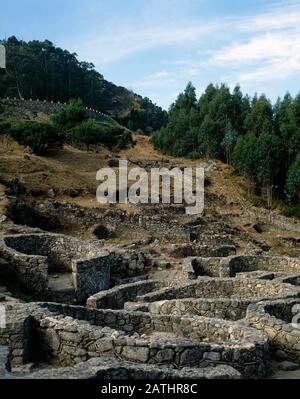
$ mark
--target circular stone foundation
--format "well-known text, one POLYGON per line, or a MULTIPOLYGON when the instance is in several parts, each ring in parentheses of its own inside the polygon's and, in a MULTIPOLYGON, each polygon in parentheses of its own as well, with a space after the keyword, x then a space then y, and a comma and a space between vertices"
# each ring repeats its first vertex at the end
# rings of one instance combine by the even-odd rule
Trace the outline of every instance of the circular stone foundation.
MULTIPOLYGON (((267 373, 265 354, 268 349, 268 340, 265 334, 244 324, 203 317, 160 316, 141 312, 128 312, 121 310, 104 310, 88 309, 83 307, 54 304, 28 304, 8 308, 7 326, 0 339, 0 344, 10 346, 13 361, 15 360, 11 337, 16 333, 16 325, 22 332, 20 336, 20 344, 24 345, 22 334, 26 333, 28 339, 33 333, 35 337, 35 350, 46 359, 51 360, 51 364, 64 367, 77 364, 95 357, 112 357, 136 363, 153 364, 168 366, 173 365, 179 368, 188 367, 204 367, 222 364, 234 367, 245 377, 264 377, 267 373), (27 327, 24 331, 24 322, 27 327)), ((29 344, 33 342, 29 338, 23 350, 23 354, 33 351, 29 344)))
POLYGON ((182 299, 189 298, 219 298, 242 299, 251 302, 255 302, 270 298, 274 299, 291 298, 300 296, 300 288, 286 284, 265 280, 247 279, 217 278, 202 277, 195 281, 186 283, 176 287, 167 288, 141 296, 136 299, 140 302, 152 302, 164 300, 182 299))
POLYGON ((250 305, 247 311, 246 318, 251 326, 266 333, 269 338, 271 346, 284 352, 291 358, 300 359, 300 299, 291 299, 287 300, 267 301, 250 305))

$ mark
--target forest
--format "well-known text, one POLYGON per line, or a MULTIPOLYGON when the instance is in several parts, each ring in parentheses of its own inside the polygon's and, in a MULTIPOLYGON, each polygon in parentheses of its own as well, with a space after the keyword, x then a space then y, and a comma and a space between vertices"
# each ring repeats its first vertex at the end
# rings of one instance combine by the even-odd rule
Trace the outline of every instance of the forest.
POLYGON ((109 82, 97 71, 92 63, 79 61, 76 54, 57 47, 50 40, 41 41, 35 40, 27 42, 18 39, 14 36, 0 42, 6 47, 7 61, 6 70, 0 71, 0 97, 14 97, 28 99, 37 99, 58 102, 68 102, 72 99, 81 98, 85 106, 91 107, 108 114, 114 118, 120 123, 132 130, 140 130, 147 135, 162 127, 166 123, 167 113, 151 102, 148 98, 144 98, 123 87, 117 86, 109 82))
POLYGON ((300 94, 293 98, 288 92, 283 99, 278 98, 274 106, 265 95, 256 95, 252 98, 243 94, 238 85, 232 91, 224 84, 217 86, 210 84, 202 95, 197 100, 195 87, 190 82, 184 91, 170 107, 168 124, 155 133, 152 138, 155 147, 167 154, 195 159, 206 157, 221 160, 233 166, 237 172, 246 178, 249 196, 255 196, 265 199, 267 206, 271 206, 276 201, 286 201, 293 204, 299 202, 300 192, 300 94))

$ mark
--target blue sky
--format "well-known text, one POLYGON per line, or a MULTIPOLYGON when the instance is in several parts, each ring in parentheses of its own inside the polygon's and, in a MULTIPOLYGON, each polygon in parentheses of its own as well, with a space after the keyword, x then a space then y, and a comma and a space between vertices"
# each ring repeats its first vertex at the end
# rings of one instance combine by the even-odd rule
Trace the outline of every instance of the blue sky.
POLYGON ((81 60, 93 62, 97 68, 108 80, 131 89, 142 95, 147 96, 166 109, 190 80, 194 82, 199 96, 209 82, 217 83, 224 82, 231 87, 239 83, 243 91, 252 95, 256 92, 265 94, 273 101, 288 90, 294 95, 300 90, 300 1, 286 0, 105 0, 0 0, 0 39, 14 35, 23 40, 40 39, 49 39, 57 45, 77 53, 81 60))

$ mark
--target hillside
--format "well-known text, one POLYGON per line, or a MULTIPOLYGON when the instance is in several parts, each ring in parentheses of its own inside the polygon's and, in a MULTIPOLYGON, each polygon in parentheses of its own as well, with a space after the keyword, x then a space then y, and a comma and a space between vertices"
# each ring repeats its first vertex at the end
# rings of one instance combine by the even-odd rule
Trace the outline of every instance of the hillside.
POLYGON ((129 128, 135 130, 141 129, 144 133, 150 133, 162 127, 166 121, 166 112, 151 102, 148 98, 144 98, 123 87, 118 86, 104 79, 103 75, 96 71, 94 65, 90 63, 79 61, 76 54, 72 53, 55 46, 49 39, 42 42, 36 40, 28 42, 19 40, 14 36, 0 42, 5 45, 7 56, 7 70, 0 70, 0 98, 12 97, 59 102, 67 102, 73 98, 81 98, 86 106, 111 115, 129 128))
MULTIPOLYGON (((206 321, 217 327, 227 328, 236 354, 241 345, 243 352, 252 348, 252 337, 244 347, 232 334, 235 327, 238 334, 248 334, 249 323, 257 328, 250 330, 259 332, 256 315, 245 311, 250 300, 259 307, 263 298, 284 297, 282 303, 294 303, 300 299, 288 297, 299 295, 299 290, 300 222, 281 216, 278 212, 255 207, 245 198, 246 182, 233 173, 232 168, 219 161, 193 160, 163 155, 154 148, 149 137, 134 135, 136 146, 117 151, 100 145, 94 146, 89 151, 66 144, 59 150, 50 150, 42 156, 35 155, 2 134, 0 145, 0 241, 2 240, 1 274, 0 296, 2 303, 11 305, 11 309, 29 306, 30 316, 41 301, 64 303, 63 310, 78 308, 68 304, 81 304, 79 316, 65 318, 66 314, 60 316, 60 322, 82 320, 84 312, 110 312, 104 326, 111 326, 111 309, 127 317, 138 315, 179 320, 206 321), (114 167, 116 173, 119 159, 128 159, 129 169, 138 165, 148 170, 157 167, 180 167, 203 166, 205 170, 205 208, 203 214, 191 216, 185 214, 184 206, 179 204, 151 205, 116 204, 100 205, 96 200, 96 171, 102 167, 114 167), (96 287, 82 298, 78 296, 81 291, 73 287, 75 274, 58 267, 60 259, 89 257, 85 267, 89 268, 85 278, 90 286, 103 281, 93 268, 94 252, 106 259, 102 265, 111 268, 106 292, 96 287), (46 290, 32 291, 31 287, 41 285, 41 280, 35 269, 28 279, 24 269, 17 269, 20 259, 30 260, 47 258, 26 255, 33 253, 44 254, 50 247, 50 251, 46 290), (156 308, 176 305, 172 311, 165 310, 167 316, 157 315, 156 308), (14 278, 4 275, 8 264, 13 265, 14 278), (223 269, 224 265, 236 264, 236 277, 232 278, 230 267, 223 269), (9 264, 5 251, 15 254, 9 264), (164 292, 172 293, 170 300, 165 301, 164 292), (3 242, 13 246, 18 252, 12 252, 3 242), (159 302, 146 301, 151 296, 159 302), (202 291, 193 292, 195 285, 202 291), (184 291, 188 299, 181 299, 184 291)), ((273 364, 266 363, 266 368, 259 367, 243 368, 243 359, 229 363, 246 375, 258 374, 263 377, 273 374, 275 378, 299 378, 299 371, 281 371, 282 359, 294 359, 281 351, 273 352, 266 343, 262 352, 273 364)), ((131 342, 171 343, 179 349, 186 338, 165 330, 165 323, 164 330, 143 333, 141 341, 136 333, 130 335, 131 342)), ((44 363, 35 363, 36 375, 32 370, 23 372, 25 377, 48 375, 44 363)), ((209 332, 201 345, 217 345, 229 338, 216 337, 209 332)), ((211 363, 204 362, 197 371, 209 372, 211 363)), ((188 351, 192 365, 200 354, 188 351)), ((124 360, 137 361, 135 351, 134 357, 124 356, 124 360)), ((88 366, 87 358, 82 358, 82 367, 88 366)), ((95 330, 98 326, 92 325, 88 335, 95 330)), ((137 362, 145 362, 145 357, 139 357, 137 362)), ((128 367, 121 356, 122 367, 128 367)), ((44 317, 46 311, 44 307, 40 314, 44 317)), ((85 320, 76 331, 86 325, 85 320)), ((129 321, 129 332, 134 328, 129 321)), ((72 270, 77 261, 72 260, 72 270)), ((203 334, 202 327, 195 328, 203 334)), ((74 343, 72 351, 79 345, 74 343)), ((76 378, 80 375, 75 369, 76 378)), ((295 369, 299 366, 292 362, 295 369)))
MULTIPOLYGON (((154 149, 148 138, 135 135, 136 147, 116 152, 99 145, 89 152, 67 145, 61 150, 49 153, 42 157, 30 154, 21 146, 10 140, 2 139, 0 150, 0 180, 7 193, 16 197, 16 201, 28 206, 28 214, 14 215, 20 224, 20 218, 24 217, 23 225, 32 210, 42 214, 47 219, 61 219, 54 230, 67 231, 71 234, 92 238, 93 229, 99 224, 98 217, 105 223, 105 215, 108 210, 117 220, 120 210, 124 210, 129 221, 132 215, 146 217, 153 215, 165 223, 169 220, 178 224, 178 230, 198 219, 182 214, 182 206, 174 205, 167 207, 124 205, 120 204, 105 206, 97 203, 95 196, 97 186, 96 173, 99 168, 118 164, 118 159, 128 159, 130 168, 139 165, 146 168, 153 167, 183 167, 203 165, 206 170, 206 177, 208 184, 206 188, 205 210, 200 219, 205 220, 200 241, 209 246, 236 243, 240 254, 249 249, 256 251, 266 250, 271 254, 282 254, 299 255, 300 224, 290 218, 283 217, 277 212, 255 207, 245 198, 246 186, 243 179, 234 175, 231 168, 218 161, 188 161, 183 158, 164 156, 154 149), (96 210, 98 216, 92 221, 84 214, 92 212, 96 210), (88 219, 82 224, 77 213, 88 219), (70 218, 69 212, 74 213, 75 219, 70 218)), ((135 222, 116 230, 110 241, 124 242, 130 245, 138 236, 142 239, 138 245, 147 247, 151 235, 155 242, 155 233, 160 233, 154 228, 153 232, 142 230, 137 234, 135 222)), ((164 238, 164 247, 171 247, 176 242, 192 253, 197 251, 199 243, 187 241, 179 236, 175 238, 164 238)), ((10 224, 2 223, 1 228, 3 232, 10 229, 10 224)), ((159 253, 162 249, 160 244, 156 244, 159 253)), ((110 230, 111 221, 105 226, 110 230)), ((3 200, 7 206, 7 196, 3 200)))

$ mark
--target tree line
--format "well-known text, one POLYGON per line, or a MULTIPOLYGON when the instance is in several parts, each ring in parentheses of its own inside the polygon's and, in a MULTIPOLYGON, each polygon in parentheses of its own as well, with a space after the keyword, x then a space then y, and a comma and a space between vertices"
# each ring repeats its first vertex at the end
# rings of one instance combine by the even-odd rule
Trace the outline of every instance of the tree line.
POLYGON ((248 180, 249 195, 258 195, 266 199, 268 205, 272 204, 274 197, 298 203, 300 196, 300 94, 293 98, 288 92, 283 99, 279 98, 274 105, 264 95, 251 97, 242 93, 240 87, 236 86, 232 91, 224 84, 217 86, 210 84, 198 100, 195 88, 190 82, 184 91, 171 106, 169 110, 167 125, 155 133, 152 138, 154 145, 164 153, 196 159, 203 157, 220 159, 230 164, 248 180))
POLYGON ((27 42, 13 36, 0 42, 6 46, 7 65, 5 71, 0 71, 0 97, 15 97, 29 99, 38 99, 57 102, 67 102, 74 98, 81 98, 86 106, 109 114, 127 127, 136 130, 140 129, 144 132, 149 134, 163 126, 166 121, 166 112, 154 104, 147 98, 143 98, 123 87, 119 87, 105 80, 102 74, 96 71, 92 63, 79 61, 76 54, 55 46, 50 40, 41 41, 35 40, 27 42))

